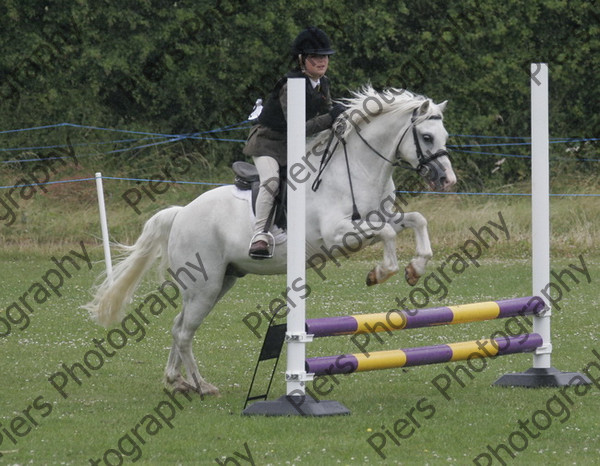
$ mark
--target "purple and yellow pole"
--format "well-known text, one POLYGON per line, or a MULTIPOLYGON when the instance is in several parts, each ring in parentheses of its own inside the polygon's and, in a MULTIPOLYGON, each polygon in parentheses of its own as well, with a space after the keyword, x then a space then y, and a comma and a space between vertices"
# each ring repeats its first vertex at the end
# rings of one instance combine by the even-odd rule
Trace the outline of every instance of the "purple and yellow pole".
POLYGON ((545 304, 540 297, 524 297, 512 299, 443 307, 409 310, 392 310, 385 313, 381 313, 311 319, 306 319, 306 333, 318 337, 368 333, 453 324, 465 323, 528 315, 536 315, 544 310, 545 304))
POLYGON ((542 337, 538 334, 533 333, 506 337, 500 337, 493 339, 485 339, 442 345, 428 346, 387 351, 376 352, 368 354, 361 353, 312 358, 306 359, 306 372, 316 375, 324 375, 343 374, 375 370, 424 365, 481 358, 488 358, 517 353, 530 352, 543 345, 542 337))

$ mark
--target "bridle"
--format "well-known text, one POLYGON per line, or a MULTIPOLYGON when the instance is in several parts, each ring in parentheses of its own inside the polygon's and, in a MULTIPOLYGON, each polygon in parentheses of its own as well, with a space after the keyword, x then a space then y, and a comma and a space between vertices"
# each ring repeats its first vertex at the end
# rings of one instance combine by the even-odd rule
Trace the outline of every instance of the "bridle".
MULTIPOLYGON (((400 167, 414 171, 424 176, 432 174, 437 174, 437 167, 431 169, 430 164, 439 158, 445 156, 449 157, 449 153, 445 150, 441 149, 432 154, 425 155, 419 141, 416 128, 418 116, 415 108, 412 114, 410 123, 404 131, 395 148, 393 154, 397 154, 398 150, 409 130, 413 130, 412 131, 418 162, 417 167, 412 167, 407 161, 401 160, 391 160, 382 154, 375 148, 356 130, 356 133, 363 143, 376 155, 394 167, 400 167)), ((345 138, 343 136, 343 126, 332 129, 328 142, 322 157, 320 167, 312 186, 312 191, 317 191, 322 181, 321 177, 324 170, 328 164, 339 143, 341 142, 344 150, 344 154, 353 206, 352 220, 359 220, 361 217, 356 205, 349 163, 345 138), (334 137, 337 135, 337 140, 332 150, 329 150, 334 137)), ((433 115, 419 122, 441 119, 440 115, 433 115)))
MULTIPOLYGON (((398 149, 402 143, 409 130, 412 130, 412 133, 416 151, 418 163, 417 167, 413 167, 406 161, 397 159, 394 161, 389 159, 383 155, 376 149, 357 131, 356 133, 366 146, 379 157, 393 166, 396 166, 414 171, 420 174, 426 166, 435 160, 443 156, 449 156, 449 154, 446 150, 440 149, 435 153, 426 155, 424 154, 419 141, 416 128, 417 113, 417 109, 415 109, 412 114, 410 123, 405 130, 396 146, 394 153, 398 153, 398 149)), ((420 123, 427 120, 441 120, 441 116, 437 115, 433 115, 421 121, 420 123)), ((344 141, 341 142, 345 145, 344 141)))

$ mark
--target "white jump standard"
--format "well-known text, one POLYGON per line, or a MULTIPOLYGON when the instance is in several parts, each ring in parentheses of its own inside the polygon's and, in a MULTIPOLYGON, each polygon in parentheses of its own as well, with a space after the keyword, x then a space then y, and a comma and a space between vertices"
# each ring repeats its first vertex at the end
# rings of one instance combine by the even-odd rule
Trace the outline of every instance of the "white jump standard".
MULTIPOLYGON (((548 67, 546 63, 532 63, 531 68, 531 127, 532 149, 531 159, 532 199, 531 206, 532 218, 532 294, 538 297, 550 282, 550 205, 549 176, 548 67)), ((546 310, 533 317, 533 332, 541 334, 544 344, 536 349, 533 358, 533 367, 525 372, 504 375, 493 384, 500 386, 541 387, 555 387, 573 384, 592 383, 580 373, 562 372, 551 366, 551 356, 552 350, 550 321, 551 317, 551 304, 545 296, 546 310)))
MULTIPOLYGON (((287 344, 287 369, 286 373, 287 393, 278 399, 271 401, 258 401, 244 410, 243 415, 289 416, 293 415, 309 416, 350 415, 350 411, 338 402, 326 400, 318 402, 305 393, 306 382, 312 380, 313 375, 305 372, 305 343, 312 340, 305 331, 305 298, 298 290, 298 283, 306 284, 306 218, 305 183, 299 183, 294 187, 289 183, 287 187, 288 217, 287 240, 287 302, 296 304, 290 307, 287 317, 287 331, 285 337, 287 344)), ((289 78, 288 83, 287 147, 288 157, 288 171, 305 156, 305 78, 289 78)))

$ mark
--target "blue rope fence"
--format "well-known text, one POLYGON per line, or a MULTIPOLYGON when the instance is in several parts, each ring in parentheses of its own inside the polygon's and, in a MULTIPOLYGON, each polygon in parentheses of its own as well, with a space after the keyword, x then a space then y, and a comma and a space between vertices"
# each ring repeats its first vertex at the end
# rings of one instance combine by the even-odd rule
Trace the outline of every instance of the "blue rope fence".
MULTIPOLYGON (((105 180, 163 183, 205 186, 225 186, 233 183, 220 183, 196 181, 164 180, 106 176, 102 176, 102 180, 105 180)), ((399 194, 427 194, 450 195, 490 196, 515 196, 520 197, 527 196, 531 196, 531 193, 505 193, 483 192, 449 192, 427 191, 417 191, 395 190, 399 194)), ((21 184, 5 186, 0 186, 0 189, 14 189, 39 186, 80 182, 97 180, 95 177, 54 181, 42 183, 21 184)), ((551 193, 550 196, 555 197, 600 197, 600 194, 574 193, 551 193)))
MULTIPOLYGON (((7 152, 45 150, 71 149, 75 147, 86 147, 127 144, 133 144, 133 146, 95 153, 77 154, 76 158, 117 154, 173 143, 188 139, 243 143, 246 139, 223 138, 213 136, 220 133, 241 130, 247 130, 250 126, 250 122, 247 120, 218 128, 205 131, 185 134, 169 134, 153 132, 127 130, 65 123, 0 131, 0 135, 25 133, 66 127, 71 128, 104 132, 135 135, 141 137, 123 138, 106 141, 40 146, 33 146, 0 148, 0 152, 7 152)), ((455 134, 451 137, 491 140, 526 141, 524 142, 498 142, 494 143, 449 145, 448 148, 453 152, 502 157, 530 158, 530 155, 514 154, 472 150, 468 148, 499 147, 526 147, 531 145, 530 137, 475 135, 455 134)), ((431 194, 485 196, 531 196, 527 193, 460 192, 400 191, 396 193, 411 194, 431 194)), ((104 176, 102 178, 108 180, 198 185, 219 186, 224 184, 198 181, 160 180, 104 176)), ((74 180, 49 181, 42 183, 19 184, 6 186, 0 186, 0 189, 13 189, 46 185, 60 184, 93 180, 96 178, 83 178, 74 180)), ((49 160, 64 159, 74 157, 70 155, 61 156, 57 155, 41 158, 16 159, 0 161, 4 164, 38 162, 49 160)), ((550 144, 559 144, 593 142, 598 142, 600 138, 570 138, 560 137, 550 139, 550 144)), ((552 157, 551 160, 567 160, 579 162, 599 162, 600 159, 557 157, 552 157)), ((600 194, 582 194, 557 193, 550 195, 556 197, 598 197, 600 194)))
MULTIPOLYGON (((103 127, 66 123, 0 131, 0 135, 67 127, 71 128, 145 136, 140 138, 118 139, 107 141, 84 143, 18 147, 0 148, 0 152, 30 151, 35 150, 67 149, 75 147, 90 146, 115 145, 129 143, 139 143, 154 140, 153 142, 103 152, 83 154, 77 154, 79 158, 94 156, 117 154, 186 140, 206 140, 213 141, 243 143, 245 139, 214 137, 217 133, 240 130, 245 130, 250 127, 249 120, 236 123, 219 128, 205 131, 185 134, 170 134, 107 128, 103 127)), ((452 134, 452 137, 459 138, 509 140, 518 140, 527 142, 505 142, 477 144, 456 144, 446 146, 453 152, 499 157, 530 158, 530 155, 470 150, 469 148, 498 147, 526 147, 531 145, 530 137, 475 135, 452 134)), ((582 138, 576 137, 570 138, 560 137, 551 139, 549 144, 561 144, 591 142, 598 142, 600 138, 582 138)), ((584 158, 552 157, 551 160, 561 160, 581 162, 600 162, 600 158, 584 158)), ((28 159, 21 159, 5 160, 0 163, 4 164, 33 162, 41 160, 38 157, 28 159)), ((46 160, 64 159, 70 156, 47 157, 46 160)))
MULTIPOLYGON (((64 123, 28 128, 0 131, 0 135, 5 134, 13 134, 67 127, 81 129, 144 136, 139 138, 119 139, 96 142, 39 146, 33 146, 0 148, 0 152, 7 152, 60 149, 71 149, 75 147, 90 146, 117 145, 128 143, 133 143, 138 145, 101 152, 77 154, 77 158, 83 158, 93 156, 110 155, 133 151, 186 140, 202 140, 243 143, 246 139, 220 138, 211 135, 225 132, 246 129, 250 127, 248 120, 241 122, 215 129, 187 134, 169 134, 106 128, 102 127, 64 123), (155 141, 142 144, 138 144, 146 141, 155 141)), ((42 160, 37 157, 26 159, 14 159, 1 161, 2 164, 27 163, 42 160)), ((45 160, 67 159, 71 156, 58 156, 44 157, 45 160)))

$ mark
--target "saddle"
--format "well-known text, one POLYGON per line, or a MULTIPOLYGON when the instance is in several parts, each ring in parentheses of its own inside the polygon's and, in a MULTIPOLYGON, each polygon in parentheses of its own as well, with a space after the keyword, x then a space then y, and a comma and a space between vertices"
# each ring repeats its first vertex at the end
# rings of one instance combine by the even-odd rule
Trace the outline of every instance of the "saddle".
MULTIPOLYGON (((253 212, 256 213, 256 200, 258 195, 260 182, 258 172, 256 168, 253 164, 242 161, 237 161, 232 164, 232 169, 235 175, 234 185, 241 190, 251 190, 252 206, 253 212)), ((287 216, 286 189, 282 189, 285 185, 287 174, 286 167, 279 167, 280 188, 275 198, 275 201, 267 223, 267 231, 273 224, 284 230, 287 228, 287 216)))

